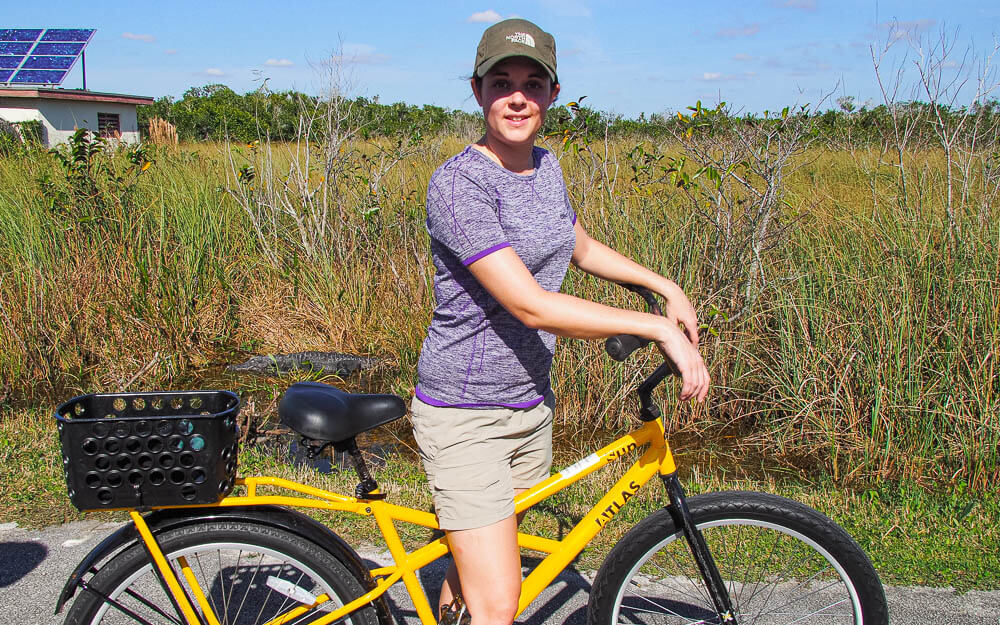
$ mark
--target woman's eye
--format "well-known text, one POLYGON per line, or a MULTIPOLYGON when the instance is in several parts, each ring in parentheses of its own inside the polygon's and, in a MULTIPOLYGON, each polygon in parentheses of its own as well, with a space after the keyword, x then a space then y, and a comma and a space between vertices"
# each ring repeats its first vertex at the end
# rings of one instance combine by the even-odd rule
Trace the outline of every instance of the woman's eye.
POLYGON ((497 80, 494 84, 494 88, 499 89, 505 89, 509 88, 509 82, 505 80, 497 80))

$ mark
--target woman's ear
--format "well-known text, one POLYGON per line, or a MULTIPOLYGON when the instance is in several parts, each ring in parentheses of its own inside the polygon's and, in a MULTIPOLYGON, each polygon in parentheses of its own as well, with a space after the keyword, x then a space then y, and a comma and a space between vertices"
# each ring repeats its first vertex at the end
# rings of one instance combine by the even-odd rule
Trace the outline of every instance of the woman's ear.
POLYGON ((549 105, 551 106, 556 100, 560 91, 560 83, 555 83, 552 88, 551 98, 549 105))
POLYGON ((477 79, 474 77, 470 79, 470 84, 475 98, 480 107, 482 106, 482 99, 480 89, 478 88, 477 79))

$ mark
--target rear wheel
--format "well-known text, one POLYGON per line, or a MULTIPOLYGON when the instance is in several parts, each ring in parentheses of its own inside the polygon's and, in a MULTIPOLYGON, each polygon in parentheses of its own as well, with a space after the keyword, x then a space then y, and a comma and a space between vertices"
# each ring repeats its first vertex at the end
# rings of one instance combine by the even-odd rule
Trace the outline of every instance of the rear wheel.
MULTIPOLYGON (((688 502, 695 525, 701 530, 728 590, 739 624, 822 624, 887 625, 888 613, 882 585, 867 556, 846 532, 827 517, 799 503, 772 495, 744 492, 725 492, 693 497, 688 502)), ((632 623, 665 625, 720 622, 684 538, 666 509, 654 513, 635 526, 611 551, 594 580, 588 608, 588 625, 632 623)))
MULTIPOLYGON (((366 593, 362 584, 330 553, 297 535, 275 528, 244 521, 213 521, 166 531, 156 537, 198 612, 204 614, 206 605, 222 625, 247 625, 268 623, 282 616, 289 617, 283 623, 294 625, 308 623, 366 593), (202 606, 198 600, 198 593, 182 571, 184 564, 204 597, 202 606)), ((80 591, 65 620, 66 625, 110 625, 142 623, 176 625, 182 622, 153 572, 142 545, 136 544, 112 558, 88 582, 95 590, 120 604, 116 606, 89 589, 80 591)), ((353 625, 379 625, 376 610, 370 604, 352 613, 341 622, 353 625)))

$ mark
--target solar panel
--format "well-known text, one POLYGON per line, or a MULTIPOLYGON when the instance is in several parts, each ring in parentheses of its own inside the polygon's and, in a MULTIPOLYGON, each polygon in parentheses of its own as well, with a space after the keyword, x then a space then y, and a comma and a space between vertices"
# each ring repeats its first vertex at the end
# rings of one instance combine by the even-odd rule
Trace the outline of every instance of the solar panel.
POLYGON ((65 78, 93 36, 95 29, 54 29, 0 29, 0 83, 21 84, 59 85, 65 78))

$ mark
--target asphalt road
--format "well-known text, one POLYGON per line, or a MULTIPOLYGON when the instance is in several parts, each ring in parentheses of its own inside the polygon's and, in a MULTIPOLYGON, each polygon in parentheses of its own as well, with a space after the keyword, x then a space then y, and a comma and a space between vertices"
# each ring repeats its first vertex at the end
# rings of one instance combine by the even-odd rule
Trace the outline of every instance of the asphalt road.
MULTIPOLYGON (((65 581, 76 565, 101 539, 118 526, 84 521, 38 530, 25 530, 10 524, 0 525, 0 621, 41 625, 60 624, 64 615, 53 615, 56 598, 65 581)), ((886 587, 892 623, 902 625, 1000 625, 1000 591, 957 593, 949 589, 902 587, 886 587)), ((586 607, 592 573, 569 570, 563 573, 556 581, 517 621, 522 624, 563 623, 567 625, 585 625, 586 607)), ((397 584, 390 592, 390 604, 399 625, 420 625, 402 584, 397 584)), ((439 562, 421 571, 424 587, 437 590, 444 572, 444 564, 439 562)), ((376 549, 362 550, 364 559, 384 565, 390 563, 387 554, 376 549)), ((998 554, 983 554, 988 558, 998 554)))

